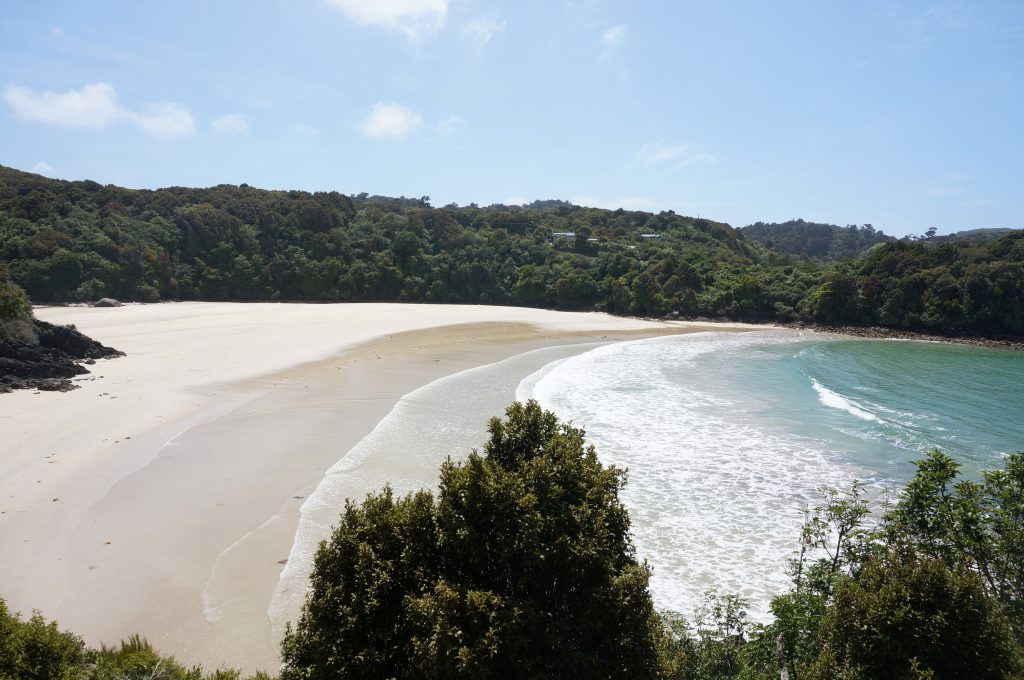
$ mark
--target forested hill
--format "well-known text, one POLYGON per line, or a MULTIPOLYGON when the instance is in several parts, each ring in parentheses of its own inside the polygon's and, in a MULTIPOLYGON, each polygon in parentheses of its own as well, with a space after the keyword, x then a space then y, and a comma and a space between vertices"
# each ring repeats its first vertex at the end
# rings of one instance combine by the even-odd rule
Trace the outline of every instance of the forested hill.
POLYGON ((833 264, 773 250, 725 224, 663 212, 658 214, 579 207, 562 201, 544 201, 525 206, 429 206, 429 199, 261 190, 245 186, 132 190, 94 183, 61 181, 0 167, 0 262, 36 302, 90 301, 105 296, 138 301, 173 299, 349 301, 406 301, 509 304, 571 309, 596 309, 622 314, 877 325, 951 335, 1024 336, 1024 232, 1016 231, 984 244, 891 241, 869 227, 839 229, 853 245, 828 245, 830 257, 882 238, 863 258, 833 264))
POLYGON ((1014 230, 1007 228, 982 228, 955 232, 950 234, 933 236, 930 240, 937 243, 946 242, 958 242, 962 241, 974 244, 978 244, 988 242, 1003 237, 1014 230))
POLYGON ((837 225, 807 222, 801 219, 780 223, 766 223, 760 222, 740 228, 744 236, 780 253, 791 254, 799 257, 827 261, 834 261, 845 258, 856 257, 875 244, 895 241, 896 239, 877 230, 871 225, 849 225, 842 227, 837 225))
POLYGON ((430 207, 425 200, 266 190, 227 185, 204 189, 131 190, 89 182, 56 181, 10 169, 0 169, 0 259, 8 262, 12 277, 37 301, 85 301, 108 295, 129 300, 198 299, 343 301, 348 300, 392 300, 489 303, 585 308, 600 304, 616 312, 658 313, 688 305, 712 282, 738 277, 761 259, 760 249, 751 247, 728 225, 675 215, 590 209, 553 200, 524 207, 430 207))

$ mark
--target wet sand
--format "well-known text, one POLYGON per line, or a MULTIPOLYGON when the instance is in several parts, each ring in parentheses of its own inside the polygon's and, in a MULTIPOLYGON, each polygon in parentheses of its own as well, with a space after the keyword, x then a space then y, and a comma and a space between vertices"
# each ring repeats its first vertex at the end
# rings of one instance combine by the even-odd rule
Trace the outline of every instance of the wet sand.
MULTIPOLYGON (((473 306, 180 303, 107 309, 53 308, 36 310, 41 319, 75 324, 84 332, 129 354, 126 358, 99 362, 72 393, 14 393, 0 398, 0 594, 14 610, 38 609, 93 644, 114 642, 137 631, 160 649, 186 663, 274 670, 282 621, 295 615, 305 565, 290 564, 302 507, 332 469, 408 394, 443 377, 543 348, 560 347, 566 356, 599 342, 703 330, 720 325, 652 322, 597 314, 473 306)), ((389 481, 404 489, 433 485, 437 457, 413 459, 396 451, 349 466, 344 493, 357 498, 389 481)), ((552 358, 543 351, 506 365, 501 383, 485 398, 458 401, 459 415, 480 421, 480 433, 498 405, 513 401, 516 381, 552 358)), ((442 391, 430 393, 440 419, 451 401, 442 391)))

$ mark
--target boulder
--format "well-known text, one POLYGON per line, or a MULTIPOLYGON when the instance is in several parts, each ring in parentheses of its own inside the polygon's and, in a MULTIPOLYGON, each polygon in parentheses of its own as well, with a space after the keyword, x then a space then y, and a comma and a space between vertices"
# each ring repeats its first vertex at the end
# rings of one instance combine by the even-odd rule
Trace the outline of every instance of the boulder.
POLYGON ((100 358, 113 358, 124 354, 85 336, 72 328, 54 325, 34 319, 34 327, 38 342, 33 343, 0 334, 0 394, 15 389, 28 389, 65 391, 77 387, 71 382, 71 378, 90 372, 80 364, 100 358))
POLYGON ((115 299, 111 298, 103 298, 94 303, 93 307, 118 307, 123 306, 121 302, 115 299))

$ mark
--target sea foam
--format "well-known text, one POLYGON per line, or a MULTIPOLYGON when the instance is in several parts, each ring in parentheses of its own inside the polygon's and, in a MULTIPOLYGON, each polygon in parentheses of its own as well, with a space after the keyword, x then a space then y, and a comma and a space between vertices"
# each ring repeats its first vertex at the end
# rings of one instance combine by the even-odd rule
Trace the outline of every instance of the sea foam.
POLYGON ((822 404, 831 408, 842 410, 863 420, 878 422, 879 420, 878 416, 860 407, 849 399, 823 386, 817 379, 811 378, 812 387, 818 395, 822 404))
POLYGON ((295 622, 303 604, 317 549, 321 541, 329 538, 347 499, 361 501, 369 491, 378 491, 387 483, 397 496, 423 488, 432 489, 437 485, 440 464, 449 456, 457 461, 487 440, 486 428, 490 417, 499 416, 513 399, 524 375, 569 355, 586 351, 604 343, 582 343, 530 351, 489 365, 470 369, 441 378, 403 396, 373 430, 331 467, 301 507, 299 523, 288 559, 282 571, 268 609, 275 639, 279 639, 287 622, 295 622))
POLYGON ((752 618, 767 620, 770 597, 788 590, 787 561, 797 549, 803 509, 820 501, 820 486, 847 488, 854 478, 871 476, 826 453, 823 442, 797 437, 756 417, 757 407, 722 389, 710 359, 743 362, 757 346, 795 343, 792 333, 756 332, 740 334, 700 333, 613 344, 546 366, 522 382, 516 394, 521 399, 531 397, 584 430, 604 463, 628 469, 628 483, 621 497, 630 512, 637 555, 652 566, 651 590, 657 607, 689 614, 702 602, 704 591, 737 594, 750 600, 752 618))

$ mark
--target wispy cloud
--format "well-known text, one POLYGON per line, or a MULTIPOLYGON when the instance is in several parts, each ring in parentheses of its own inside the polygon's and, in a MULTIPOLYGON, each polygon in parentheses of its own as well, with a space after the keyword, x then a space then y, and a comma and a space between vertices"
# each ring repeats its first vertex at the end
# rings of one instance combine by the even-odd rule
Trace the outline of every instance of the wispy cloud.
POLYGON ((247 117, 242 114, 236 113, 230 113, 222 116, 212 121, 211 127, 218 132, 239 134, 248 132, 249 129, 247 117))
POLYGON ((905 47, 916 50, 924 50, 932 48, 941 42, 943 34, 956 14, 960 13, 959 3, 954 0, 944 0, 928 6, 923 10, 909 17, 907 21, 907 33, 905 43, 905 47))
POLYGON ((54 172, 54 168, 47 163, 43 161, 39 161, 30 168, 29 171, 30 172, 42 175, 50 175, 54 172))
POLYGON ((626 40, 626 36, 629 31, 624 24, 616 24, 601 34, 601 46, 607 49, 616 49, 622 45, 626 40))
POLYGON ((661 140, 652 144, 644 145, 636 155, 635 162, 643 168, 649 168, 657 166, 668 167, 672 170, 697 162, 713 162, 718 159, 711 153, 698 150, 690 144, 672 143, 665 140, 661 140))
POLYGON ((437 130, 443 134, 451 134, 457 131, 457 129, 463 125, 465 121, 462 117, 456 114, 453 114, 438 122, 437 126, 437 130))
POLYGON ((189 110, 181 104, 170 102, 159 102, 148 104, 144 113, 126 112, 126 118, 134 123, 148 134, 159 137, 179 137, 192 135, 195 131, 195 122, 189 110))
POLYGON ((21 86, 11 85, 5 89, 3 99, 18 117, 24 120, 74 128, 100 129, 121 121, 129 121, 148 134, 160 137, 190 136, 195 130, 195 122, 189 110, 181 104, 170 102, 156 102, 147 104, 141 111, 128 109, 119 103, 115 88, 107 83, 96 83, 65 92, 37 91, 21 86))
POLYGON ((422 117, 414 111, 397 103, 389 102, 377 102, 367 117, 360 126, 364 134, 371 138, 405 138, 422 124, 422 117))
POLYGON ((506 198, 502 200, 502 205, 513 206, 519 206, 528 204, 530 201, 524 197, 518 196, 512 196, 506 198))
POLYGON ((495 36, 505 31, 506 21, 490 18, 479 18, 468 23, 464 28, 464 32, 470 39, 473 43, 478 53, 482 51, 483 47, 495 36))
POLYGON ((626 25, 620 24, 616 24, 606 29, 602 34, 600 40, 602 46, 605 50, 606 54, 614 51, 624 44, 628 35, 628 29, 626 25))
POLYGON ((361 24, 378 26, 403 33, 411 42, 418 43, 425 39, 439 34, 444 27, 448 12, 449 0, 325 0, 327 5, 342 12, 351 19, 361 24))
POLYGON ((994 3, 996 10, 992 12, 993 6, 982 10, 983 4, 964 0, 937 0, 922 7, 916 3, 893 3, 891 11, 902 30, 901 48, 912 51, 947 50, 951 44, 961 44, 966 40, 983 40, 988 48, 1019 48, 1022 29, 1021 20, 1024 16, 1019 2, 994 3))

